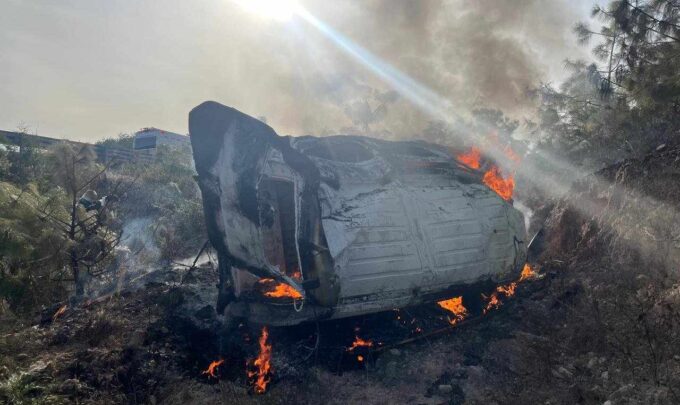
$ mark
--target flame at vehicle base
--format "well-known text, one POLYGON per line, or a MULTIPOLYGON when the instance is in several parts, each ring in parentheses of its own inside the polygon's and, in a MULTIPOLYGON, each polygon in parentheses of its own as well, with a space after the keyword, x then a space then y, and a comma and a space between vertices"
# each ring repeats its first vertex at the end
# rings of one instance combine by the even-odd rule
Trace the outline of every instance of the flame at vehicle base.
MULTIPOLYGON (((346 349, 347 352, 352 352, 358 348, 365 348, 369 349, 375 344, 370 340, 365 340, 361 338, 357 335, 355 335, 355 339, 351 346, 346 349)), ((356 356, 356 360, 361 364, 365 359, 363 355, 360 354, 356 356)), ((358 328, 354 330, 358 333, 358 328)))
POLYGON ((447 300, 439 301, 437 304, 441 307, 453 313, 454 317, 449 319, 450 325, 455 325, 464 319, 468 315, 468 311, 464 306, 462 297, 454 297, 447 300))
POLYGON ((350 352, 359 347, 373 347, 373 342, 370 340, 366 340, 362 339, 358 336, 355 336, 355 340, 349 348, 347 348, 347 351, 350 352))

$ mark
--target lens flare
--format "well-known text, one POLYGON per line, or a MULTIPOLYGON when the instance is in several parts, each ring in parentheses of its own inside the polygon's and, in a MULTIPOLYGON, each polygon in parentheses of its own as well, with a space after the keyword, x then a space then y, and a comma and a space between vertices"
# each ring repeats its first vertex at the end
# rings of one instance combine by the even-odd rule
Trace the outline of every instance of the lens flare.
MULTIPOLYGON (((339 49, 369 70, 402 96, 432 118, 442 122, 451 129, 455 129, 451 135, 457 141, 474 141, 479 139, 479 131, 486 128, 474 128, 467 124, 467 120, 455 110, 453 102, 438 92, 417 80, 361 46, 313 15, 295 0, 233 0, 244 8, 262 16, 286 21, 294 16, 315 28, 339 49)), ((559 156, 542 151, 534 150, 534 159, 526 159, 515 174, 520 178, 530 179, 531 183, 550 197, 561 198, 568 193, 574 180, 584 178, 589 174, 559 156), (555 169, 555 173, 549 173, 541 166, 547 164, 555 169)), ((497 162, 511 161, 516 163, 521 157, 509 153, 499 145, 490 144, 484 147, 483 153, 497 162)), ((602 209, 601 205, 591 198, 585 198, 574 207, 587 215, 598 215, 602 209)), ((499 184, 506 192, 514 185, 514 177, 499 184)), ((646 198, 641 200, 637 207, 645 207, 644 203, 659 203, 646 196, 640 196, 646 198)), ((617 187, 615 183, 600 180, 602 188, 617 187)), ((487 130, 493 130, 489 124, 487 130)), ((640 193, 631 192, 635 195, 640 193)))

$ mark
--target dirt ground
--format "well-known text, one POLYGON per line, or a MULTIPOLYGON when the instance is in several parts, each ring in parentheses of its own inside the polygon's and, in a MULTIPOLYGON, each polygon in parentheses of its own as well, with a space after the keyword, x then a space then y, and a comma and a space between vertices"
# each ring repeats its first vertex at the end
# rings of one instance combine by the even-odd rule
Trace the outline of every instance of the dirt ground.
MULTIPOLYGON (((463 403, 464 389, 485 390, 483 361, 491 361, 485 354, 489 347, 511 337, 517 303, 508 301, 496 314, 452 328, 450 332, 385 351, 379 355, 368 355, 365 364, 341 370, 312 358, 297 365, 288 344, 277 347, 277 340, 272 338, 274 379, 264 395, 256 395, 249 391, 243 364, 226 364, 220 368, 222 379, 211 379, 201 374, 202 368, 218 357, 219 323, 207 301, 199 290, 215 285, 214 273, 209 267, 195 271, 191 281, 178 285, 183 270, 159 270, 157 275, 148 276, 143 288, 106 297, 97 301, 70 308, 62 315, 52 320, 48 313, 33 326, 15 325, 16 331, 3 333, 0 345, 4 359, 2 378, 7 381, 3 391, 11 403, 151 403, 288 403, 292 397, 299 403, 365 403, 374 404, 417 403, 422 404, 463 403)), ((536 287, 523 287, 520 295, 526 295, 536 287)), ((286 329, 272 333, 286 334, 286 329)))

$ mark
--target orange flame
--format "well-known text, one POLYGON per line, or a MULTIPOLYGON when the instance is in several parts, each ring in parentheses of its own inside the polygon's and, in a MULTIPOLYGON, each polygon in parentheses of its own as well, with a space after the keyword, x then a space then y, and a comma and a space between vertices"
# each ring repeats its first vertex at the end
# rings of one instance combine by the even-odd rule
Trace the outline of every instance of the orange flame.
MULTIPOLYGON (((506 200, 511 200, 515 186, 514 177, 511 175, 505 177, 501 174, 500 170, 497 166, 493 166, 486 171, 483 177, 483 182, 489 187, 506 200)), ((455 155, 458 162, 472 169, 479 169, 481 166, 481 150, 473 145, 469 152, 455 155)), ((520 156, 515 153, 508 144, 503 150, 503 152, 509 160, 518 165, 521 160, 520 156)))
POLYGON ((266 285, 269 290, 263 293, 266 297, 281 298, 286 298, 299 299, 303 297, 296 289, 291 286, 287 284, 281 283, 277 283, 274 279, 270 278, 263 278, 257 282, 261 284, 266 285))
POLYGON ((479 169, 481 166, 480 162, 481 160, 481 152, 479 148, 472 146, 469 152, 456 155, 456 159, 462 164, 472 169, 479 169))
MULTIPOLYGON (((519 283, 537 276, 537 274, 527 262, 523 268, 520 277, 517 281, 504 286, 498 286, 496 289, 488 299, 489 300, 483 312, 485 314, 492 310, 500 307, 502 304, 498 294, 503 294, 507 298, 515 295, 516 290, 518 283, 519 283)), ((483 296, 484 300, 488 297, 483 296)))
POLYGON ((217 376, 216 372, 218 367, 224 363, 224 359, 222 359, 215 361, 211 362, 207 369, 201 372, 201 375, 208 375, 209 378, 217 378, 217 376))
POLYGON ((358 336, 355 336, 355 340, 352 344, 346 351, 350 352, 359 347, 372 347, 374 343, 370 340, 366 340, 362 339, 358 336))
POLYGON ((463 301, 462 297, 454 297, 447 300, 439 301, 437 304, 441 307, 453 313, 454 317, 453 319, 449 318, 449 321, 453 326, 461 321, 468 315, 468 311, 463 305, 463 301))
POLYGON ((270 362, 271 358, 272 348, 271 344, 267 344, 267 339, 269 334, 266 326, 264 326, 259 339, 260 352, 257 358, 252 363, 252 365, 257 371, 247 371, 248 378, 252 378, 256 377, 253 387, 254 392, 258 394, 264 393, 271 379, 271 373, 272 371, 270 362))
POLYGON ((289 297, 295 299, 303 298, 302 296, 298 291, 288 284, 278 283, 275 287, 273 291, 265 292, 265 296, 270 297, 278 298, 289 297))
POLYGON ((505 177, 500 173, 500 169, 496 166, 492 166, 483 176, 483 182, 505 200, 511 200, 513 193, 515 184, 513 175, 505 177))
POLYGON ((363 362, 364 358, 362 355, 358 355, 357 358, 357 359, 359 362, 363 362))
POLYGON ((505 286, 498 286, 495 292, 489 297, 489 301, 486 307, 483 312, 485 314, 494 309, 498 308, 503 304, 499 297, 499 294, 503 294, 507 298, 515 295, 515 291, 517 286, 517 282, 513 282, 505 286))
POLYGON ((524 267, 521 273, 520 277, 519 282, 532 278, 536 277, 537 274, 531 267, 527 262, 524 267))
POLYGON ((53 322, 64 314, 68 308, 68 306, 69 305, 65 304, 59 308, 54 314, 52 318, 52 320, 53 322))
POLYGON ((498 286, 497 288, 497 292, 504 294, 506 297, 510 297, 514 295, 517 284, 518 283, 515 282, 511 283, 506 286, 498 286))

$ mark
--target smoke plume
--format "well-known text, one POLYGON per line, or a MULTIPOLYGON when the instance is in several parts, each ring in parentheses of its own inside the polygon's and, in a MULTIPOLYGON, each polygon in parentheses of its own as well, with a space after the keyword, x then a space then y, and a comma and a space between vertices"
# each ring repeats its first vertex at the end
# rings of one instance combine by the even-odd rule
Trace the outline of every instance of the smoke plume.
MULTIPOLYGON (((581 56, 571 33, 571 26, 579 17, 567 1, 544 2, 537 0, 481 0, 472 2, 460 0, 445 1, 373 0, 365 2, 334 2, 332 7, 322 0, 309 0, 303 4, 313 14, 381 58, 451 101, 457 113, 464 116, 475 108, 496 108, 515 118, 531 116, 534 99, 528 93, 542 82, 560 79, 562 62, 566 57, 581 56)), ((273 60, 266 64, 266 71, 253 70, 249 73, 266 79, 272 87, 265 89, 266 95, 253 93, 259 100, 267 100, 264 108, 257 113, 266 116, 275 129, 296 134, 362 133, 389 138, 412 137, 422 132, 432 119, 397 94, 360 64, 334 47, 332 42, 311 28, 305 26, 292 28, 293 36, 281 36, 281 51, 267 56, 273 60), (268 104, 273 93, 277 103, 268 104)))
MULTIPOLYGON (((22 119, 41 133, 90 141, 150 125, 186 134, 186 113, 201 101, 212 99, 233 106, 249 114, 264 117, 281 134, 363 133, 390 138, 413 136, 428 126, 430 119, 312 26, 297 18, 287 22, 269 20, 245 11, 232 0, 192 2, 168 0, 161 5, 156 2, 118 2, 70 0, 58 4, 44 0, 29 2, 9 0, 0 9, 6 17, 0 37, 0 52, 6 57, 1 74, 6 96, 0 100, 0 127, 12 128, 22 119)), ((478 107, 498 108, 516 118, 530 113, 532 100, 526 93, 542 81, 558 81, 562 76, 562 60, 585 52, 577 47, 570 27, 584 16, 584 5, 592 0, 474 0, 377 0, 355 1, 301 0, 303 6, 313 15, 379 57, 450 100, 456 113, 463 115, 478 107)))

